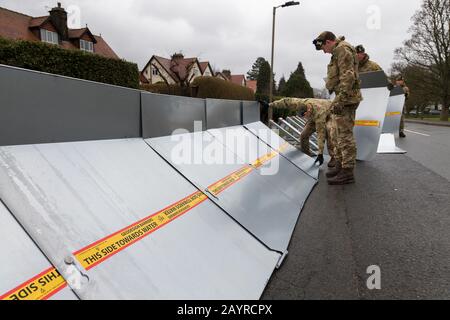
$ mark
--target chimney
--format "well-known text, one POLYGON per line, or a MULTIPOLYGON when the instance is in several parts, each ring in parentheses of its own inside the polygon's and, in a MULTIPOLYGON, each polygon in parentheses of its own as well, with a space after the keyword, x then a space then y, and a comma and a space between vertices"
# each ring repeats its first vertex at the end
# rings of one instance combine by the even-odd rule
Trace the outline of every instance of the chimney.
POLYGON ((171 56, 171 60, 178 63, 179 61, 184 59, 184 55, 181 53, 175 53, 171 56))
POLYGON ((229 70, 223 70, 222 73, 226 78, 231 79, 231 71, 229 70))
POLYGON ((68 34, 67 17, 67 12, 61 7, 61 3, 59 1, 57 4, 59 6, 52 8, 51 12, 49 10, 50 15, 50 19, 52 23, 55 27, 61 39, 65 41, 69 40, 68 34))

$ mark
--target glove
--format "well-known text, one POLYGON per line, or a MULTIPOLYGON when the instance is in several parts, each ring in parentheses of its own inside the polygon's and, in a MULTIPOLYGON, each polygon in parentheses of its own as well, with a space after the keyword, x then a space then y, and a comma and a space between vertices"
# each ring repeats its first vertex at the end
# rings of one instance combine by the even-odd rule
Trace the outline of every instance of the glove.
POLYGON ((341 115, 343 112, 344 106, 340 104, 333 104, 331 108, 331 114, 337 115, 341 115))
POLYGON ((315 164, 319 163, 320 167, 324 162, 324 158, 322 154, 319 154, 316 159, 314 163, 315 164))
POLYGON ((391 91, 394 87, 394 85, 393 84, 389 82, 387 86, 388 90, 391 91))
POLYGON ((258 102, 262 105, 264 109, 268 109, 269 107, 269 103, 263 100, 258 100, 258 102))

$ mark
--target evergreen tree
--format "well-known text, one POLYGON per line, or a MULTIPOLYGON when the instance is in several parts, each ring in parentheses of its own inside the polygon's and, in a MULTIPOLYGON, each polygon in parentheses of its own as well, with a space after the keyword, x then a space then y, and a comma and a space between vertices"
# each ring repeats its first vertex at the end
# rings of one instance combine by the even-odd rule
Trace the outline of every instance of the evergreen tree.
POLYGON ((286 81, 284 75, 280 78, 277 92, 278 95, 282 95, 286 85, 286 81))
POLYGON ((289 97, 306 98, 310 98, 314 97, 314 93, 312 88, 309 82, 306 78, 304 69, 300 61, 296 70, 290 75, 289 79, 286 83, 282 95, 289 97))
POLYGON ((258 76, 256 80, 257 80, 257 88, 256 95, 262 99, 266 99, 269 97, 270 79, 270 65, 267 61, 263 61, 265 62, 260 66, 258 76))
POLYGON ((266 62, 268 62, 262 57, 258 57, 256 61, 253 64, 251 70, 247 72, 247 79, 252 80, 257 80, 260 70, 261 65, 266 62))

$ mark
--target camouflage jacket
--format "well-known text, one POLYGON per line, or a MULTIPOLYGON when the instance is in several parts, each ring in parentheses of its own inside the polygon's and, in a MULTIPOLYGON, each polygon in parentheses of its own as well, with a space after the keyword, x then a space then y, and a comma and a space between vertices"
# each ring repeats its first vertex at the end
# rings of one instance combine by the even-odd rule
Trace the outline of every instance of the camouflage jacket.
POLYGON ((311 99, 289 98, 285 98, 274 102, 269 105, 275 109, 280 108, 286 108, 292 111, 309 111, 310 115, 309 120, 314 123, 317 132, 318 142, 319 154, 323 154, 325 141, 327 134, 326 128, 326 124, 329 118, 331 106, 332 102, 330 100, 320 99, 311 99))
POLYGON ((372 72, 378 71, 382 71, 382 68, 375 62, 370 60, 369 55, 366 55, 364 59, 360 61, 359 62, 359 70, 358 68, 359 73, 372 72))
POLYGON ((407 100, 409 98, 410 92, 409 88, 405 85, 403 85, 402 88, 405 95, 405 100, 407 100))
POLYGON ((337 41, 332 53, 331 63, 328 66, 328 73, 326 86, 329 91, 337 94, 332 104, 342 104, 340 105, 356 104, 363 100, 360 91, 360 85, 357 56, 356 51, 348 42, 346 42, 344 37, 340 37, 337 41))

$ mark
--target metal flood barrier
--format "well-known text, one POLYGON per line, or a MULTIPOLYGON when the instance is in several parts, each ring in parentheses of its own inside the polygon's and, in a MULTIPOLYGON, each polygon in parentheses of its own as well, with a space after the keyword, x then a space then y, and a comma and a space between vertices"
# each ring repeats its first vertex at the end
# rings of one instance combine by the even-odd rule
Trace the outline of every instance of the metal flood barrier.
POLYGON ((314 164, 315 159, 305 154, 298 149, 289 144, 282 138, 268 127, 261 122, 253 122, 245 125, 245 127, 262 141, 268 145, 275 150, 280 150, 279 153, 293 164, 302 171, 306 173, 313 178, 317 180, 319 173, 319 167, 314 164))
POLYGON ((0 286, 0 300, 7 299, 12 300, 37 299, 78 300, 77 296, 68 287, 65 281, 46 258, 28 235, 17 222, 6 207, 0 201, 0 219, 1 223, 0 242, 0 248, 5 259, 1 269, 0 286), (17 286, 24 283, 25 285, 17 286))
POLYGON ((130 139, 3 147, 0 148, 0 196, 56 268, 67 279, 75 275, 80 279, 78 285, 71 287, 81 299, 258 299, 280 258, 280 254, 269 250, 236 223, 150 149, 142 139, 130 139))
POLYGON ((381 136, 378 147, 378 153, 383 153, 403 154, 407 152, 397 147, 395 141, 395 135, 399 133, 401 117, 402 116, 405 99, 404 93, 402 87, 396 87, 391 91, 390 95, 381 136))
POLYGON ((356 112, 354 134, 357 146, 357 160, 370 161, 376 156, 379 142, 384 122, 389 96, 389 91, 387 88, 387 78, 383 71, 379 71, 360 74, 361 84, 361 92, 364 100, 360 104, 356 112))
POLYGON ((27 70, 8 66, 0 65, 0 87, 1 91, 0 100, 1 113, 0 120, 0 145, 14 145, 92 140, 140 137, 140 91, 126 88, 27 70))
POLYGON ((287 252, 290 238, 304 203, 317 181, 318 169, 310 158, 291 146, 265 126, 253 131, 252 126, 259 127, 260 107, 256 102, 197 99, 161 95, 0 65, 0 107, 4 117, 0 119, 0 231, 10 264, 0 272, 0 299, 169 299, 259 299, 275 268, 280 266, 287 252), (238 135, 236 149, 219 135, 227 132, 238 135), (224 163, 208 162, 218 154, 223 155, 224 163), (272 176, 264 174, 274 165, 279 166, 272 176), (15 245, 8 244, 8 239, 16 239, 15 245), (248 158, 242 148, 248 148, 248 158))
MULTIPOLYGON (((221 101, 206 99, 206 107, 207 131, 189 132, 166 136, 161 133, 155 136, 144 136, 148 144, 184 176, 207 194, 211 200, 219 206, 241 225, 269 248, 283 254, 287 252, 289 242, 303 204, 316 181, 279 157, 280 147, 287 148, 287 144, 274 149, 261 142, 243 127, 234 125, 255 120, 257 112, 251 112, 242 120, 239 112, 240 101, 221 101), (280 168, 273 177, 264 176, 260 173, 274 162, 281 162, 280 168), (219 105, 231 110, 226 117, 227 112, 219 111, 219 105), (297 191, 297 200, 293 200, 295 187, 300 187, 297 191), (289 172, 293 175, 289 180, 283 182, 289 172), (227 134, 237 139, 227 141, 227 134), (221 129, 211 129, 216 127, 221 129), (234 142, 234 146, 229 145, 234 142)), ((195 112, 189 112, 189 108, 196 109, 200 106, 190 106, 184 114, 186 123, 202 120, 197 117, 195 112)), ((155 121, 161 121, 172 116, 168 113, 158 118, 153 118, 143 123, 144 127, 153 126, 155 121)), ((147 108, 154 109, 158 101, 154 100, 152 105, 143 105, 143 111, 147 108)), ((256 103, 251 105, 253 109, 259 108, 256 103)))

